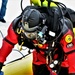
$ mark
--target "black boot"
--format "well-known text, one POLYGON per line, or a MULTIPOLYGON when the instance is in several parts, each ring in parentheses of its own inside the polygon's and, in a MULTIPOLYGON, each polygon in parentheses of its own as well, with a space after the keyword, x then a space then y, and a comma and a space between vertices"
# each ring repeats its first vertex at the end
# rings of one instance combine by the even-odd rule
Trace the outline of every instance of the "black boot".
POLYGON ((0 22, 5 23, 6 23, 5 19, 0 19, 0 22))

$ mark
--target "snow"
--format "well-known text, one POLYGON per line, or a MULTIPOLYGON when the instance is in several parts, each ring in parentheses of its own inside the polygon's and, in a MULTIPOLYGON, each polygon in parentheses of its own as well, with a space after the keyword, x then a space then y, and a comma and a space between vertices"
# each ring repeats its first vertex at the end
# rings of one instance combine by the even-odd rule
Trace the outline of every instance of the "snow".
MULTIPOLYGON (((7 34, 7 30, 12 20, 16 17, 22 12, 21 9, 20 4, 21 0, 8 0, 7 9, 5 17, 4 17, 7 22, 5 23, 1 23, 0 21, 0 48, 2 45, 2 40, 7 34)), ((16 44, 14 48, 7 58, 6 62, 4 63, 7 63, 15 59, 22 57, 22 54, 18 52, 19 51, 17 45, 16 44), (16 51, 17 49, 18 51, 16 51)), ((63 3, 68 7, 75 10, 74 3, 75 5, 75 0, 57 0, 63 3)), ((29 5, 29 0, 23 0, 23 8, 28 5, 29 5)), ((28 49, 24 48, 25 49, 27 50, 23 50, 21 51, 24 55, 28 53, 28 49)), ((1 0, 0 0, 0 4, 1 3, 1 0)), ((0 6, 1 6, 2 5, 0 5, 0 6)))

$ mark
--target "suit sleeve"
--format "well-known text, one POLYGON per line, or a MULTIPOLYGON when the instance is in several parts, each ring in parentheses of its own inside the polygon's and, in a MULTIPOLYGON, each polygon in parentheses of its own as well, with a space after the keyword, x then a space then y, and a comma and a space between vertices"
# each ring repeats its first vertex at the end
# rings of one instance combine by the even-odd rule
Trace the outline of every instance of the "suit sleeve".
POLYGON ((14 46, 18 41, 17 38, 18 40, 18 36, 14 31, 12 27, 12 24, 11 24, 8 29, 8 33, 6 37, 3 39, 2 46, 0 50, 0 62, 4 63, 5 60, 6 62, 6 57, 9 55, 12 50, 12 49, 14 46))

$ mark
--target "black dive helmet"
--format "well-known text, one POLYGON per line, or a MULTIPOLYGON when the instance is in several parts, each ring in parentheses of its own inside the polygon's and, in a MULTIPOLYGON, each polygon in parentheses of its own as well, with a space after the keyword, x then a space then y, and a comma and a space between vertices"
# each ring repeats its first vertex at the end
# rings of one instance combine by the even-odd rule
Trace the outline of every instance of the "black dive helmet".
POLYGON ((41 14, 38 10, 34 9, 29 9, 31 8, 28 9, 23 13, 22 18, 22 27, 24 30, 24 31, 28 32, 32 32, 36 31, 39 26, 41 15, 41 14))

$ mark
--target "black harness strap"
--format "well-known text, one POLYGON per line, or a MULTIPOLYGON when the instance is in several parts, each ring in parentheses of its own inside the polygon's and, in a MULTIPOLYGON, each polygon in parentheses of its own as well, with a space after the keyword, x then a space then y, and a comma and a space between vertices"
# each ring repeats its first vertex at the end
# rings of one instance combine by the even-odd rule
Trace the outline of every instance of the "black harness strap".
POLYGON ((75 52, 75 50, 73 50, 71 51, 66 53, 66 54, 70 54, 74 52, 75 52))
POLYGON ((4 38, 5 41, 14 46, 15 44, 8 40, 9 39, 4 38))

